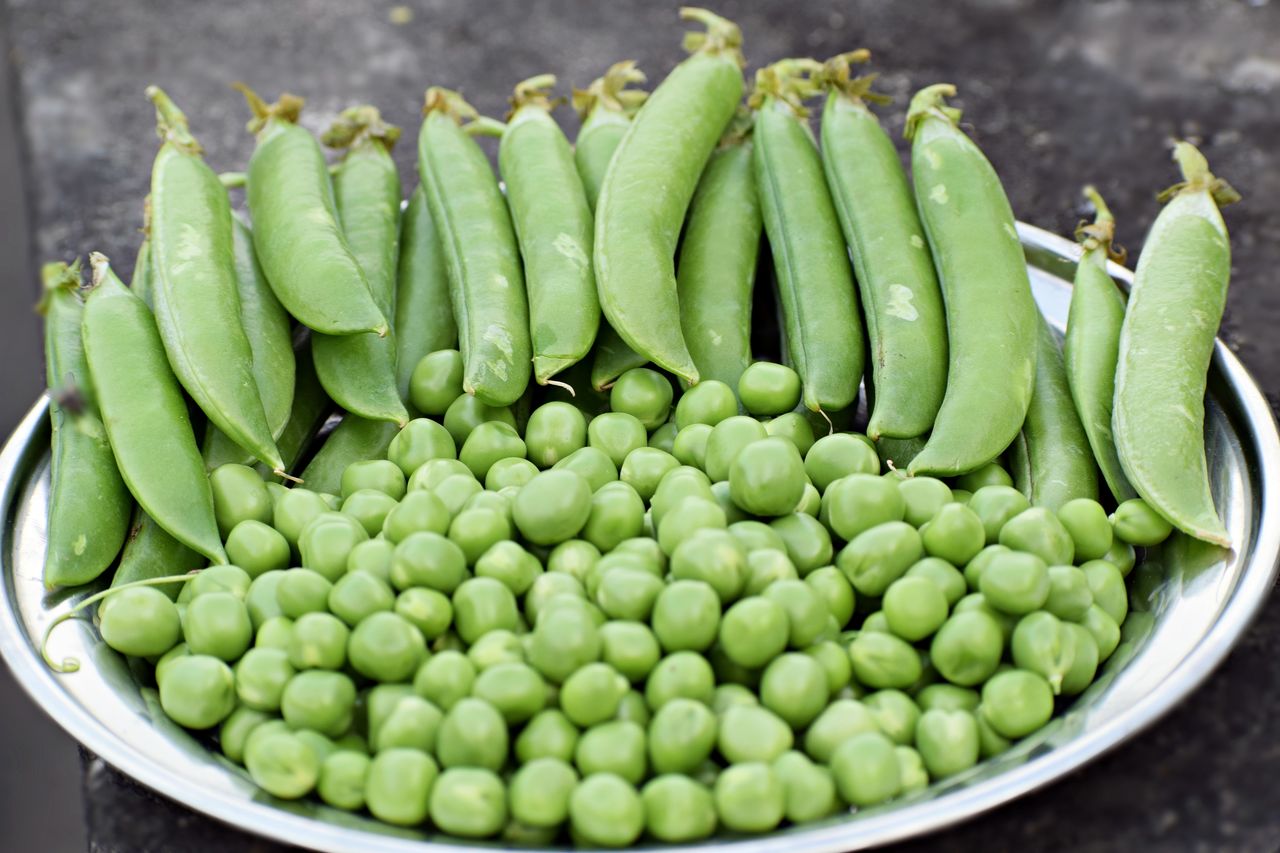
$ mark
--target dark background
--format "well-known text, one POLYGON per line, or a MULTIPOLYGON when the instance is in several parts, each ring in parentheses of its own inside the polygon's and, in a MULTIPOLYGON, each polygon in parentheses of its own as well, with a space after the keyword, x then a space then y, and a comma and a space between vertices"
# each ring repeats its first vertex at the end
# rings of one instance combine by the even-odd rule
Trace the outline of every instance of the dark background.
MULTIPOLYGON (((647 2, 415 2, 404 5, 340 0, 141 3, 116 0, 8 0, 0 7, 0 244, 0 434, 8 431, 43 387, 37 320, 29 311, 37 296, 34 262, 103 250, 123 275, 131 268, 155 140, 145 84, 160 83, 186 109, 215 169, 241 169, 252 149, 243 102, 227 85, 242 79, 270 98, 286 88, 309 98, 303 124, 321 130, 343 106, 370 100, 408 132, 397 154, 407 190, 413 183, 413 149, 423 90, 434 83, 460 89, 485 114, 500 115, 514 82, 548 70, 581 87, 619 58, 635 58, 656 81, 681 57, 674 4, 647 2)), ((1280 252, 1280 7, 1265 0, 1118 0, 1062 3, 1025 0, 806 2, 712 3, 743 26, 751 67, 787 55, 825 56, 865 45, 873 50, 883 89, 897 98, 881 115, 896 134, 907 98, 919 86, 946 80, 958 84, 969 128, 1004 178, 1015 212, 1023 219, 1067 235, 1081 215, 1080 185, 1096 182, 1118 215, 1120 240, 1135 250, 1157 209, 1154 193, 1177 179, 1167 151, 1171 137, 1199 142, 1217 173, 1236 183, 1246 200, 1226 213, 1235 251, 1235 275, 1222 334, 1259 380, 1273 404, 1280 398, 1277 271, 1280 252)), ((1280 608, 1273 602, 1228 662, 1185 705, 1137 739, 1062 783, 909 849, 959 849, 1260 851, 1280 848, 1279 728, 1272 719, 1280 707, 1280 608)), ((150 795, 93 759, 78 760, 75 746, 39 713, 0 668, 0 851, 149 851, 276 850, 150 795)))

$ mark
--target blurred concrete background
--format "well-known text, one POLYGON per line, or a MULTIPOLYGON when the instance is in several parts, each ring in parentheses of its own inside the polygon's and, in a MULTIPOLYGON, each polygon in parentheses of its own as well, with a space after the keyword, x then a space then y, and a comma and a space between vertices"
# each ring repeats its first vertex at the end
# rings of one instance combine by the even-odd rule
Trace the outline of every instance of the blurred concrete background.
MULTIPOLYGON (((423 90, 434 83, 460 89, 484 113, 499 116, 514 82, 548 70, 581 87, 619 58, 635 58, 656 82, 681 56, 674 3, 529 0, 375 2, 304 0, 290 3, 94 0, 9 0, 0 6, 0 44, 6 56, 0 88, 0 347, 0 425, 6 432, 43 386, 37 324, 28 311, 37 294, 33 261, 104 250, 123 274, 131 267, 156 138, 144 85, 158 82, 186 109, 215 169, 241 169, 252 149, 244 103, 227 85, 241 79, 271 98, 286 88, 309 98, 303 124, 319 131, 346 105, 369 100, 407 131, 397 154, 407 191, 414 181, 414 142, 423 90)), ((1228 212, 1237 267, 1223 335, 1259 379, 1273 404, 1280 400, 1280 292, 1273 283, 1280 258, 1280 6, 1264 0, 918 0, 910 3, 885 0, 711 3, 743 26, 751 69, 780 56, 831 54, 866 45, 895 104, 880 113, 894 132, 900 131, 906 98, 920 85, 947 80, 958 84, 969 128, 997 166, 1019 218, 1068 235, 1081 215, 1080 185, 1096 182, 1118 215, 1121 241, 1135 251, 1157 208, 1153 194, 1177 178, 1166 148, 1171 137, 1191 137, 1246 199, 1228 212)), ((1280 746, 1274 721, 1280 705, 1280 607, 1273 603, 1229 662, 1192 699, 1149 732, 1068 780, 912 849, 1008 849, 1118 851, 1275 850, 1280 836, 1280 790, 1273 782, 1280 746)), ((111 851, 271 849, 138 788, 93 759, 82 776, 74 748, 0 674, 0 851, 84 849, 111 851), (84 780, 85 824, 68 816, 84 780)), ((577 124, 566 109, 560 116, 570 130, 577 124)))

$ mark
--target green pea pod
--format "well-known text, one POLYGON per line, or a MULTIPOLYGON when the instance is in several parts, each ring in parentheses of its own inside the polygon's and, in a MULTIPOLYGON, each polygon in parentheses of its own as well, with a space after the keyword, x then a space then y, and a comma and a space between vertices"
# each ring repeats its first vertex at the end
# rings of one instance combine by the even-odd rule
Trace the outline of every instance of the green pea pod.
POLYGON ((1063 359, 1055 334, 1042 317, 1039 321, 1039 346, 1034 389, 1023 429, 1012 445, 1013 457, 1012 471, 1017 488, 1025 494, 1033 506, 1044 506, 1056 512, 1064 503, 1077 498, 1098 499, 1098 471, 1088 439, 1073 404, 1063 359))
POLYGON ((942 402, 947 373, 946 327, 942 296, 909 184, 894 144, 866 103, 888 100, 868 90, 874 75, 850 80, 849 63, 870 58, 865 50, 828 60, 826 78, 829 89, 821 127, 824 168, 854 266, 856 283, 865 315, 871 360, 868 436, 874 440, 882 436, 906 438, 927 434, 942 402))
POLYGON ((141 299, 125 288, 111 270, 105 256, 92 254, 93 286, 86 300, 82 327, 85 355, 117 466, 134 498, 171 536, 217 563, 226 563, 214 515, 211 487, 196 443, 182 391, 167 361, 155 320, 141 299))
POLYGON ((506 185, 507 199, 525 270, 535 380, 544 386, 551 377, 582 359, 590 349, 598 331, 600 311, 591 259, 593 218, 566 136, 552 117, 549 90, 556 84, 554 75, 542 75, 518 84, 512 99, 512 110, 499 147, 499 167, 506 185))
POLYGON ((610 388, 622 374, 629 370, 645 366, 649 363, 648 359, 631 348, 627 343, 607 321, 602 320, 595 345, 591 373, 591 383, 594 390, 604 391, 610 388))
POLYGON ((159 133, 164 141, 153 164, 150 199, 150 274, 156 322, 174 373, 200 409, 229 438, 276 471, 284 471, 254 372, 254 355, 241 318, 229 201, 216 173, 202 160, 200 146, 190 133, 185 116, 161 89, 151 86, 146 91, 156 108, 159 133))
MULTIPOLYGON (((333 409, 333 404, 321 385, 314 369, 313 360, 309 357, 304 345, 298 352, 295 386, 293 390, 293 404, 289 419, 276 441, 288 470, 293 471, 312 440, 316 435, 333 409)), ((207 466, 212 470, 209 458, 209 448, 206 443, 205 453, 207 466)))
POLYGON ((1107 262, 1113 256, 1123 262, 1123 253, 1113 253, 1114 219, 1100 196, 1091 186, 1084 193, 1095 205, 1097 215, 1094 224, 1081 226, 1076 232, 1085 250, 1076 268, 1064 344, 1065 366, 1075 408, 1088 438, 1096 461, 1113 496, 1119 503, 1137 496, 1120 463, 1112 433, 1112 413, 1120 335, 1125 313, 1125 297, 1107 271, 1107 262))
MULTIPOLYGON (((134 268, 129 285, 130 289, 138 295, 150 308, 152 304, 151 259, 150 241, 149 237, 144 237, 136 254, 134 268)), ((146 230, 149 230, 149 199, 148 202, 148 209, 146 230)))
MULTIPOLYGON (((322 139, 328 146, 346 148, 346 155, 332 177, 337 209, 344 236, 367 281, 374 302, 387 319, 395 317, 396 275, 401 192, 398 173, 389 151, 399 137, 400 129, 385 123, 375 107, 363 106, 345 110, 322 139)), ((403 425, 409 418, 396 384, 396 346, 393 334, 313 335, 312 350, 318 377, 331 398, 346 410, 368 419, 385 420, 403 425)))
POLYGON ((705 10, 683 8, 680 17, 706 24, 708 33, 687 35, 685 44, 694 52, 670 73, 637 114, 609 165, 596 207, 594 263, 601 306, 612 327, 634 351, 693 385, 699 377, 683 337, 674 265, 675 250, 685 214, 705 164, 729 122, 742 95, 741 34, 736 25, 705 10))
POLYGON ((800 100, 817 92, 815 73, 822 67, 811 60, 784 60, 759 71, 751 104, 756 110, 753 163, 765 228, 772 251, 786 344, 791 363, 803 381, 803 404, 812 411, 837 410, 847 408, 856 398, 864 364, 864 340, 847 250, 817 147, 800 100))
POLYGON ((420 185, 410 197, 402 220, 395 317, 398 387, 402 399, 407 399, 412 372, 424 355, 438 350, 454 348, 457 342, 457 329, 449 300, 449 282, 440 240, 433 222, 425 191, 420 185))
POLYGON ((400 429, 391 422, 370 420, 348 415, 328 436, 316 454, 304 469, 301 478, 307 489, 334 494, 340 493, 342 474, 351 463, 384 457, 391 442, 400 429))
POLYGON ((255 114, 248 128, 257 136, 257 145, 249 164, 247 194, 257 255, 270 286, 289 313, 304 325, 323 334, 342 335, 373 331, 383 336, 389 331, 388 322, 372 297, 367 280, 340 227, 325 157, 313 135, 296 124, 303 102, 295 96, 286 94, 271 106, 242 84, 236 84, 255 114))
POLYGON ((743 110, 706 166, 692 200, 679 255, 677 275, 683 334, 701 379, 717 379, 736 389, 738 378, 751 362, 751 322, 753 294, 762 226, 760 206, 753 175, 750 114, 743 110))
POLYGON ((52 432, 49 513, 44 578, 47 589, 91 582, 110 566, 119 552, 127 531, 131 500, 116 464, 98 408, 81 339, 81 328, 84 306, 78 292, 80 281, 80 261, 70 266, 63 263, 47 263, 42 270, 44 295, 38 309, 44 316, 46 358, 52 432))
POLYGON ((1230 272, 1230 245, 1219 206, 1239 199, 1237 192, 1210 172, 1204 156, 1188 142, 1179 142, 1173 152, 1185 180, 1161 196, 1170 199, 1149 230, 1132 285, 1119 343, 1113 423, 1117 451, 1127 477, 1139 495, 1174 526, 1197 539, 1230 548, 1230 538, 1213 504, 1204 445, 1204 400, 1206 377, 1224 307, 1230 272))
MULTIPOLYGON (((240 320, 248 338, 253 358, 253 371, 269 426, 286 469, 289 463, 288 455, 280 445, 282 433, 290 419, 294 401, 297 366, 293 348, 290 318, 269 287, 254 254, 252 233, 245 223, 233 214, 232 227, 237 289, 240 302, 240 320)), ((202 453, 209 471, 225 463, 250 464, 253 457, 214 426, 206 431, 202 453)))
POLYGON ((485 154, 460 123, 469 119, 477 130, 489 127, 457 93, 435 87, 427 91, 425 115, 419 139, 419 170, 443 249, 450 285, 451 300, 464 362, 464 390, 491 406, 508 406, 523 394, 528 384, 532 356, 525 287, 518 249, 507 206, 485 154))
POLYGON ((949 364, 945 394, 926 448, 910 464, 909 473, 954 475, 973 470, 994 459, 1010 445, 1025 421, 1035 379, 1038 312, 1031 290, 1024 256, 1007 196, 988 159, 958 127, 959 111, 946 105, 944 98, 955 93, 953 85, 941 84, 924 88, 913 97, 908 113, 906 134, 912 141, 912 163, 916 200, 943 291, 947 317, 949 364))
MULTIPOLYGON (((180 574, 207 566, 208 560, 170 535, 140 507, 136 505, 128 529, 128 534, 111 585, 115 587, 139 581, 180 574)), ((181 590, 179 585, 163 585, 158 588, 171 597, 176 597, 181 590)))

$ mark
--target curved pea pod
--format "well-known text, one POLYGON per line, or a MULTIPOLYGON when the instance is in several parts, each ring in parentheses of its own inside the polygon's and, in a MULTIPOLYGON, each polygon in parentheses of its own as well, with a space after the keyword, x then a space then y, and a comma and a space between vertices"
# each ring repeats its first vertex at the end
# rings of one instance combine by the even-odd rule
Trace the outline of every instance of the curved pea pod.
POLYGON ((485 154, 460 123, 470 119, 478 130, 484 128, 473 108, 454 92, 435 87, 427 91, 425 115, 419 139, 419 171, 444 252, 452 305, 464 361, 463 389, 492 406, 508 406, 523 394, 528 384, 532 354, 528 323, 528 307, 520 257, 507 206, 485 154))
MULTIPOLYGON (((149 238, 144 236, 135 257, 135 264, 129 284, 130 289, 140 297, 148 306, 152 307, 151 254, 149 238)), ((150 228, 149 198, 146 205, 147 211, 144 233, 150 228)))
POLYGON ((254 355, 241 316, 230 208, 226 192, 217 176, 201 157, 201 148, 189 132, 186 117, 162 91, 152 85, 146 92, 156 107, 158 126, 163 142, 152 168, 150 203, 150 277, 156 323, 174 374, 202 411, 226 436, 276 471, 284 471, 254 371, 254 355))
POLYGON ((420 185, 410 197, 402 219, 397 279, 395 323, 396 335, 397 386, 402 399, 407 399, 412 372, 424 355, 442 349, 453 349, 457 342, 457 331, 449 298, 449 281, 439 237, 432 219, 425 191, 420 185))
POLYGON ((1073 404, 1062 355, 1053 331, 1041 317, 1034 389, 1023 428, 1012 446, 1012 471, 1017 488, 1026 495, 1033 506, 1043 506, 1055 511, 1068 501, 1078 498, 1098 499, 1098 472, 1093 453, 1073 404))
POLYGON ((141 299, 125 288, 111 270, 105 256, 92 254, 93 286, 86 300, 82 326, 85 355, 108 437, 121 475, 137 502, 169 535, 216 563, 226 563, 214 515, 211 487, 196 443, 183 394, 167 360, 155 321, 141 299))
MULTIPOLYGON (((251 230, 239 218, 232 215, 232 227, 237 289, 240 301, 240 320, 248 338, 252 355, 252 369, 270 429, 286 469, 290 463, 289 456, 280 445, 282 434, 291 418, 298 370, 293 347, 291 321, 268 285, 254 254, 251 230)), ((249 464, 253 458, 220 430, 211 427, 205 434, 203 453, 209 471, 225 463, 249 464)))
POLYGON ((1125 474, 1139 495, 1179 530, 1209 543, 1230 548, 1230 538, 1213 504, 1204 443, 1204 400, 1206 376, 1225 303, 1230 273, 1230 246, 1219 206, 1239 199, 1233 188, 1211 174, 1204 156, 1188 142, 1178 142, 1174 154, 1185 180, 1165 194, 1170 200, 1151 226, 1136 270, 1120 338, 1112 425, 1116 446, 1125 474))
POLYGON ((341 474, 352 463, 385 457, 389 445, 400 429, 395 424, 385 421, 376 421, 347 415, 327 437, 321 447, 302 472, 301 479, 307 489, 332 494, 341 494, 341 474))
POLYGON ((499 167, 507 189, 507 200, 524 264, 535 380, 540 384, 585 357, 597 335, 600 312, 591 260, 593 218, 568 140, 551 115, 552 103, 548 94, 556 79, 552 74, 529 79, 516 86, 512 110, 499 147, 499 167))
POLYGON ((947 331, 942 296, 911 189, 892 140, 867 105, 887 99, 868 91, 874 75, 851 80, 848 62, 866 60, 870 54, 860 51, 834 58, 826 63, 829 91, 821 125, 823 165, 853 264, 856 284, 865 316, 870 355, 870 416, 867 437, 909 438, 926 434, 932 426, 943 398, 947 375, 947 331))
MULTIPOLYGON (((298 351, 298 356, 292 409, 289 418, 277 440, 277 445, 285 462, 287 470, 293 471, 333 409, 333 404, 320 384, 307 349, 310 343, 305 343, 298 351)), ((205 443, 206 466, 211 470, 216 466, 211 464, 209 444, 205 443)))
MULTIPOLYGON (((138 581, 180 574, 207 566, 208 562, 206 558, 177 540, 167 532, 139 506, 135 506, 128 528, 128 534, 110 586, 117 587, 138 581)), ((158 588, 173 599, 182 590, 180 585, 167 584, 158 588)))
POLYGON ((591 373, 591 383, 594 390, 605 391, 611 387, 622 374, 629 370, 645 366, 649 363, 648 359, 631 348, 623 338, 602 318, 593 353, 591 373))
MULTIPOLYGON (((401 130, 384 122, 374 106, 361 106, 345 110, 322 138, 327 145, 347 150, 333 175, 333 183, 337 215, 350 250, 363 272, 372 298, 385 318, 394 318, 401 192, 398 174, 390 152, 401 130)), ((312 349, 317 375, 329 396, 343 408, 362 417, 404 425, 409 417, 397 388, 395 332, 381 336, 369 332, 351 335, 313 335, 312 349)))
POLYGON ((1083 192, 1095 205, 1097 215, 1094 223, 1080 226, 1076 233, 1083 246, 1083 254, 1076 268, 1063 350, 1067 375, 1074 404, 1100 470, 1113 496, 1120 502, 1137 497, 1120 464, 1112 432, 1112 413, 1120 335, 1125 313, 1125 297, 1107 271, 1107 263, 1112 257, 1123 263, 1124 253, 1113 251, 1114 220, 1100 195, 1090 186, 1083 192))
POLYGON ((271 106, 242 84, 237 84, 255 114, 248 127, 258 140, 247 171, 247 198, 252 217, 255 249, 270 286, 289 313, 304 325, 323 334, 344 335, 365 332, 388 333, 388 322, 374 301, 366 278, 341 229, 325 157, 312 134, 296 124, 303 100, 287 94, 271 106))
POLYGON ((742 112, 709 160, 692 199, 677 264, 677 276, 683 335, 701 379, 717 379, 736 389, 739 377, 751 362, 751 322, 753 295, 762 226, 761 211, 753 174, 750 113, 742 112))
POLYGON ((119 552, 128 528, 131 499, 117 466, 100 415, 82 343, 81 328, 84 306, 79 295, 80 261, 70 266, 62 263, 46 264, 42 271, 44 295, 38 309, 44 316, 45 348, 51 429, 51 465, 48 527, 44 580, 47 588, 78 585, 94 580, 106 570, 119 552))
POLYGON ((953 475, 977 469, 999 455, 1015 439, 1025 419, 1034 384, 1038 314, 1011 208, 997 175, 979 148, 958 128, 959 111, 945 105, 944 98, 956 92, 948 83, 923 88, 913 99, 908 113, 907 134, 912 141, 912 163, 916 199, 943 292, 947 316, 949 363, 945 395, 927 445, 909 466, 910 473, 953 475))
POLYGON ((707 24, 708 32, 685 38, 694 53, 678 65, 656 89, 637 114, 610 163, 596 207, 594 265, 601 306, 608 322, 633 351, 692 384, 699 378, 683 337, 674 264, 675 249, 684 217, 703 168, 731 118, 742 93, 740 33, 736 25, 705 10, 683 8, 681 16, 707 24))
POLYGON ((802 99, 817 92, 815 72, 822 67, 812 60, 783 60, 758 72, 752 103, 756 110, 753 163, 765 226, 773 256, 785 343, 790 362, 803 380, 803 404, 812 411, 842 410, 856 400, 864 363, 864 340, 848 253, 802 99))

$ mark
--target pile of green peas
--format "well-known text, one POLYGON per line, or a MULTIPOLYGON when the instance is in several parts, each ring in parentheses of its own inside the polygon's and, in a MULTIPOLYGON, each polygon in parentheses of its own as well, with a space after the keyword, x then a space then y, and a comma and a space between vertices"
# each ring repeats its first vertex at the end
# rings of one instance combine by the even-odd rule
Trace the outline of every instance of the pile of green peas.
POLYGON ((524 422, 461 392, 461 355, 448 349, 428 355, 414 372, 410 398, 422 416, 400 430, 384 458, 355 462, 342 474, 340 495, 279 486, 245 465, 223 465, 211 477, 217 521, 231 562, 192 574, 173 600, 156 584, 113 589, 99 607, 101 635, 114 650, 153 662, 161 707, 175 723, 202 733, 268 793, 283 800, 309 796, 401 827, 429 826, 453 836, 544 843, 563 837, 594 846, 695 841, 723 830, 755 834, 890 800, 967 770, 1047 725, 1055 710, 1085 689, 1120 642, 1137 547, 1157 545, 1171 527, 1139 500, 1123 502, 1111 516, 1095 500, 1073 500, 1056 512, 1030 505, 997 463, 949 481, 886 470, 872 442, 855 433, 815 434, 793 369, 761 361, 747 367, 737 388, 707 380, 679 395, 664 374, 643 367, 626 372, 609 391, 609 411, 592 417, 568 401, 544 402, 524 422))

